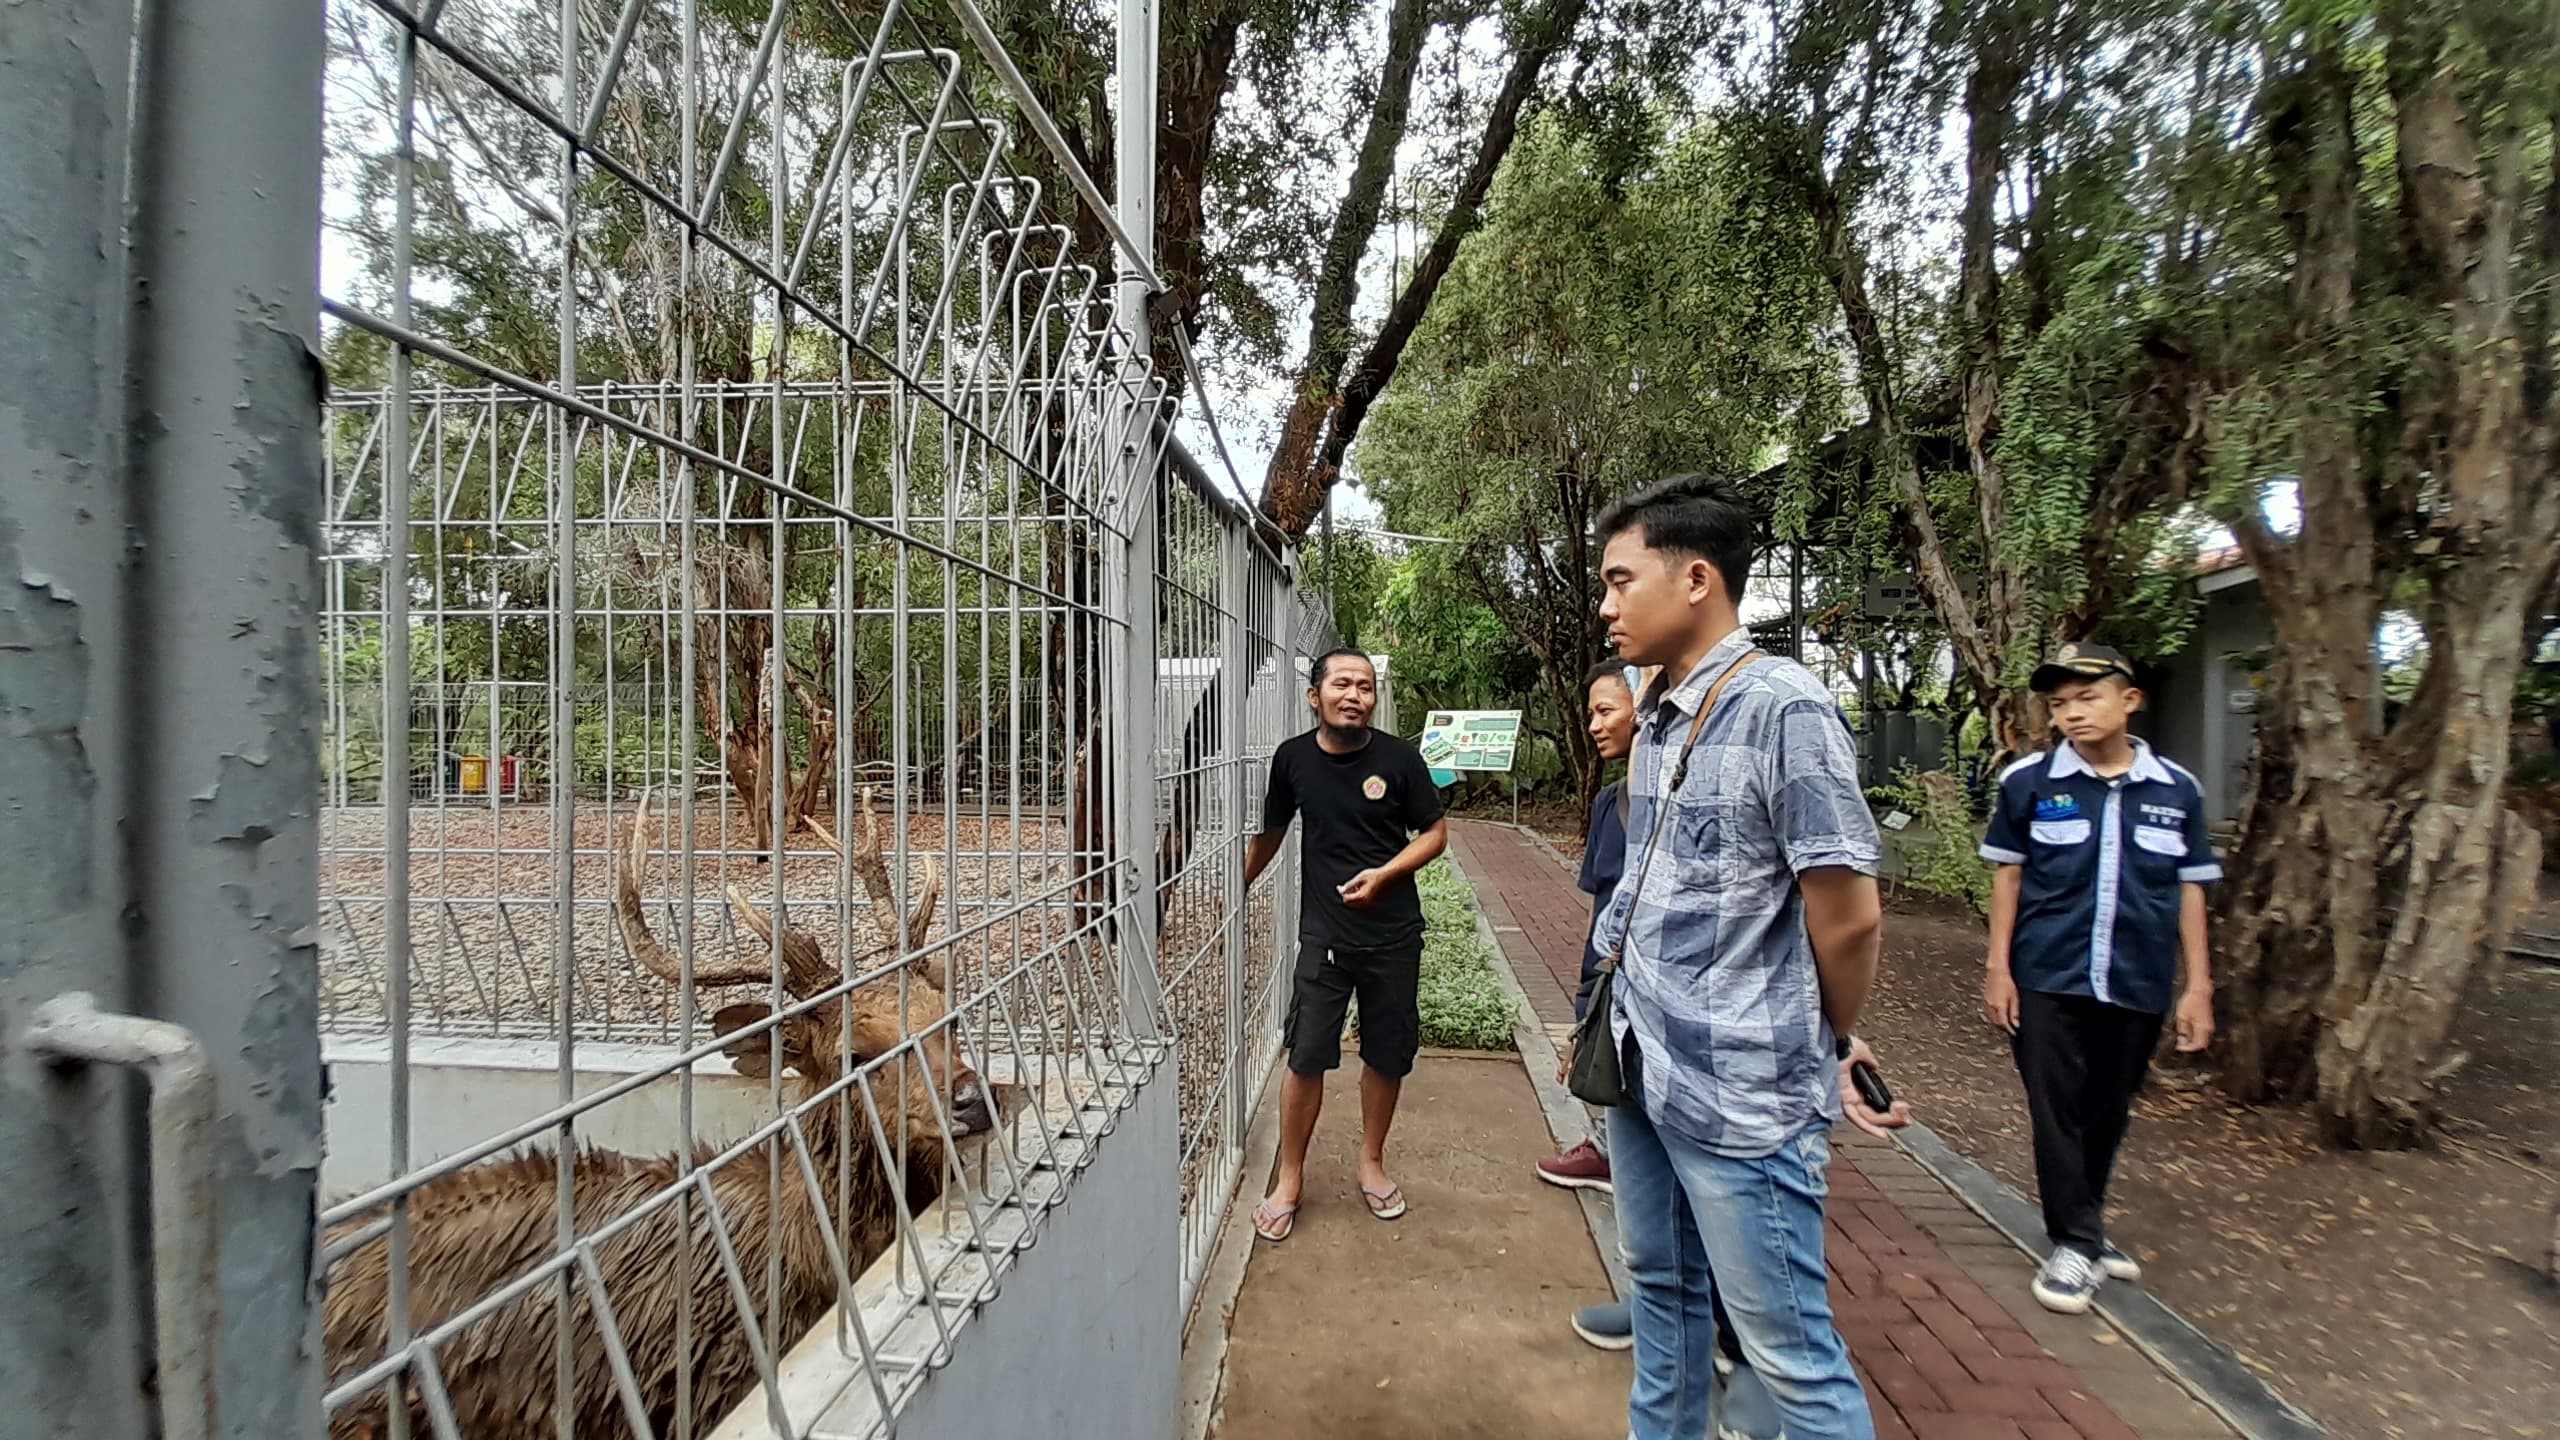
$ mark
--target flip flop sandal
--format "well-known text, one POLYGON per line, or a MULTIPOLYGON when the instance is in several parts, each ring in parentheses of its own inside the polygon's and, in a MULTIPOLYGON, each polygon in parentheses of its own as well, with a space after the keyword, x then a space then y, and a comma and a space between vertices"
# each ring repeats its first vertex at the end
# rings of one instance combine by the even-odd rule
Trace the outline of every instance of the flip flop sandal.
POLYGON ((1295 1217, 1300 1207, 1295 1204, 1278 1208, 1266 1201, 1257 1205, 1252 1217, 1252 1224, 1259 1238, 1274 1243, 1285 1241, 1293 1233, 1295 1217))
POLYGON ((1365 1186, 1359 1188, 1362 1197, 1373 1217, 1382 1221, 1392 1221, 1404 1216, 1407 1206, 1399 1185, 1391 1183, 1385 1192, 1371 1192, 1365 1186))

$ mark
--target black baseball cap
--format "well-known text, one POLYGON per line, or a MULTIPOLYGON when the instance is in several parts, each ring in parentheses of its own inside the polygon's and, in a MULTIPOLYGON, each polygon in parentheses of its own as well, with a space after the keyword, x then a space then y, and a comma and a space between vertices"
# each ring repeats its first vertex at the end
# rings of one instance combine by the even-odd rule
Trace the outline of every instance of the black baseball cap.
POLYGON ((2130 683, 2136 679, 2131 660, 2113 648, 2088 642, 2077 642, 2063 646, 2047 661, 2036 668, 2031 677, 2031 688, 2039 694, 2048 693, 2064 684, 2119 675, 2130 683))

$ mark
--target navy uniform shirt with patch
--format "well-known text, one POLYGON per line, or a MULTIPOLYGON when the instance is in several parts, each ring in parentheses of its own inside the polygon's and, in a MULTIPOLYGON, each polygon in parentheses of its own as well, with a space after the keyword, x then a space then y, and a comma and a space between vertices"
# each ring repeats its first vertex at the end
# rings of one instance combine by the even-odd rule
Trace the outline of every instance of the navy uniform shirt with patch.
POLYGON ((2024 758, 2004 771, 1980 855, 1995 864, 2021 866, 2022 884, 2011 950, 2012 973, 2022 990, 2087 996, 2140 1012, 2164 1013, 2172 1004, 2180 962, 2179 923, 2183 884, 2216 881, 2223 874, 2210 846, 2200 786, 2192 774, 2161 757, 2137 738, 2135 764, 2113 780, 2096 773, 2070 745, 2024 758))

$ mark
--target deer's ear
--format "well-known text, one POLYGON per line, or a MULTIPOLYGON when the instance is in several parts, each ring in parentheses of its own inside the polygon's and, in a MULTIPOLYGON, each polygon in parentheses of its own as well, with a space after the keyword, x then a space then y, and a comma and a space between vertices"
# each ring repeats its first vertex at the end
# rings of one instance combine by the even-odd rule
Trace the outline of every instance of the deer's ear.
POLYGON ((936 948, 928 954, 918 956, 908 962, 908 968, 914 974, 924 979, 938 990, 948 990, 948 949, 936 948))
MULTIPOLYGON (((739 1074, 749 1078, 766 1078, 772 1073, 775 1030, 769 1029, 729 1045, 724 1051, 739 1074)), ((765 1019, 773 1013, 767 1004, 749 1002, 725 1006, 711 1018, 715 1035, 726 1036, 765 1019)))

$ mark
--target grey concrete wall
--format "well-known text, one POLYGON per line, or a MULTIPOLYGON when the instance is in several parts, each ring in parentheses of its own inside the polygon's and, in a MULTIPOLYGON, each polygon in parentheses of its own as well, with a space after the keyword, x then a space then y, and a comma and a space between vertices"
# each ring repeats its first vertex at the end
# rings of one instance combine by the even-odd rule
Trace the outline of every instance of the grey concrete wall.
POLYGON ((1004 1276, 1000 1293, 957 1338, 952 1363, 929 1377, 898 1419, 900 1440, 989 1440, 993 1437, 1054 1437, 1059 1440, 1170 1440, 1176 1435, 1181 1342, 1178 1119, 1173 1068, 1168 1064, 1141 1090, 1067 1200, 1045 1220, 1038 1241, 1004 1276))
POLYGON ((2254 752, 2256 715, 2232 707, 2233 694, 2249 691, 2249 672, 2233 658, 2271 643, 2274 634, 2254 582, 2244 582, 2206 594, 2190 641, 2180 652, 2161 661, 2153 685, 2153 712, 2144 732, 2162 752, 2194 772, 2203 786, 2211 822, 2235 820, 2247 794, 2247 771, 2254 752))
POLYGON ((0 1437, 151 1434, 159 1358, 147 1322, 155 1274, 202 1274, 206 1257, 152 1254, 140 1082, 112 1066, 39 1064, 19 1039, 33 1008, 71 989, 92 992, 99 1006, 185 1027, 202 1043, 215 1078, 213 1295, 172 1293, 212 1368, 220 1433, 264 1440, 318 1432, 320 1371, 311 1260, 321 1135, 315 956, 318 649, 319 370, 315 360, 324 28, 319 0, 135 6, 130 0, 34 0, 0 7, 0 797, 0 1381, 0 1437))
MULTIPOLYGON (((411 1160, 419 1167, 461 1152, 493 1135, 545 1116, 558 1106, 557 1047, 551 1040, 420 1040, 412 1041, 411 1160)), ((390 1073, 386 1040, 324 1038, 323 1056, 328 1072, 327 1153, 322 1175, 323 1193, 332 1198, 355 1194, 393 1179, 389 1147, 390 1073)), ((682 1144, 679 1080, 669 1075, 580 1115, 577 1125, 579 1143, 642 1156, 676 1153, 682 1144)), ((768 1081, 738 1076, 717 1056, 695 1067, 695 1139, 724 1146, 744 1137, 775 1114, 768 1081)), ((579 1046, 575 1090, 583 1097, 664 1063, 672 1046, 590 1044, 579 1046)), ((532 1147, 548 1149, 553 1137, 547 1131, 532 1147)))
MULTIPOLYGON (((2209 665, 2200 646, 2192 639, 2188 648, 2159 662, 2145 677, 2147 709, 2135 722, 2134 731, 2149 741, 2159 752, 2203 776, 2205 701, 2209 665)), ((2213 798, 2207 785, 2209 807, 2213 798)))
POLYGON ((2250 675, 2232 657, 2273 643, 2274 633, 2254 582, 2220 591, 2209 597, 2199 632, 2210 660, 2204 746, 2190 766, 2203 779, 2215 822, 2236 819, 2247 794, 2248 769, 2254 754, 2258 718, 2254 713, 2232 709, 2230 697, 2249 688, 2250 675))

